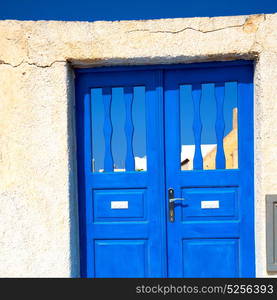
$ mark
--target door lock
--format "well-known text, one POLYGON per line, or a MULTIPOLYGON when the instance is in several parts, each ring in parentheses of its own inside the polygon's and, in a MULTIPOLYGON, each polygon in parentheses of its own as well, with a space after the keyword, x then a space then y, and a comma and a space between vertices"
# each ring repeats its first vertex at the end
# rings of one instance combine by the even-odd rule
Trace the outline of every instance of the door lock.
POLYGON ((183 201, 186 199, 182 198, 174 198, 174 190, 173 188, 169 188, 168 191, 169 207, 169 218, 170 222, 174 222, 175 221, 175 217, 174 202, 178 200, 183 201))

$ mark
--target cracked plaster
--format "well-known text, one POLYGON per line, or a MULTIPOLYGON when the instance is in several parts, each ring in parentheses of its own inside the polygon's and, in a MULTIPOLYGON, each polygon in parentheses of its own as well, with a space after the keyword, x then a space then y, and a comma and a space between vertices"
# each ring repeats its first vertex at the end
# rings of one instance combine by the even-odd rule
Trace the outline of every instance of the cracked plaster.
POLYGON ((0 21, 0 201, 0 277, 67 277, 79 275, 77 207, 75 146, 74 137, 74 85, 72 68, 93 66, 184 63, 241 59, 255 59, 255 191, 256 261, 257 277, 277 276, 266 272, 265 249, 265 194, 277 192, 276 174, 277 170, 276 150, 277 146, 276 106, 277 84, 277 14, 263 15, 205 18, 169 19, 138 21, 96 22, 20 21, 11 20, 0 21))

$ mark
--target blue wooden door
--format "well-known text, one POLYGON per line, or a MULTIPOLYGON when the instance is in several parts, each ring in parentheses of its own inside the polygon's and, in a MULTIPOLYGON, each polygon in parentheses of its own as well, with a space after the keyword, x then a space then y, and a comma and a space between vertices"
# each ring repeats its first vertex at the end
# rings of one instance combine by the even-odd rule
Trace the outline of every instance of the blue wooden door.
POLYGON ((254 251, 253 166, 253 75, 251 63, 246 62, 147 67, 86 69, 76 71, 76 106, 78 154, 78 182, 80 226, 81 271, 83 277, 251 277, 255 275, 254 251), (145 152, 143 157, 136 148, 141 148, 145 143, 145 152))
MULTIPOLYGON (((170 70, 165 71, 164 79, 165 85, 165 110, 166 130, 165 134, 166 174, 166 187, 174 192, 175 201, 171 202, 174 212, 174 221, 168 221, 168 277, 253 277, 255 273, 254 246, 253 155, 253 101, 252 86, 253 74, 251 65, 244 64, 236 66, 216 65, 210 67, 203 65, 193 68, 170 70), (189 158, 190 145, 183 145, 186 141, 181 142, 183 128, 191 120, 191 130, 193 137, 194 155, 189 158), (225 137, 226 122, 230 119, 228 115, 232 110, 236 113, 234 123, 237 119, 238 123, 225 137), (181 159, 191 160, 191 168, 187 169, 180 166, 180 155, 181 145, 185 156, 181 159), (231 96, 237 101, 229 111, 225 109, 231 96), (212 131, 215 137, 214 145, 205 145, 205 141, 212 140, 212 131), (192 110, 187 106, 182 110, 182 105, 192 101, 192 110), (215 122, 209 127, 209 121, 213 113, 215 122), (206 147, 212 147, 209 153, 205 154, 206 147), (238 156, 236 162, 234 157, 226 157, 231 155, 238 156), (209 160, 214 158, 214 166, 209 160)), ((185 131, 185 137, 189 140, 189 134, 185 131)), ((190 163, 183 160, 181 164, 190 163)))
POLYGON ((105 72, 94 70, 78 70, 76 76, 78 163, 80 221, 81 261, 82 276, 87 277, 166 277, 165 212, 164 200, 163 151, 163 141, 162 96, 160 86, 160 71, 115 71, 111 69, 105 72), (144 112, 141 107, 135 112, 140 123, 144 118, 145 126, 145 136, 140 132, 140 138, 138 142, 146 144, 146 152, 147 168, 137 169, 133 141, 136 128, 134 120, 134 107, 138 100, 145 107, 144 112), (117 123, 122 123, 122 128, 118 128, 117 123), (118 149, 117 153, 113 149, 118 149))

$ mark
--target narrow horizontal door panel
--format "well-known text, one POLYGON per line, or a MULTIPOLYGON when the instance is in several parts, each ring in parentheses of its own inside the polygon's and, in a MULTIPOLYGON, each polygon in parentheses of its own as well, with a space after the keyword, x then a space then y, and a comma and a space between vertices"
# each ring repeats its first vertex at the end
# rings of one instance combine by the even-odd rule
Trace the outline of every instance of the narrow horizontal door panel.
POLYGON ((253 79, 253 67, 251 63, 249 65, 224 67, 220 66, 216 66, 193 68, 185 70, 186 69, 168 70, 165 73, 165 82, 168 90, 171 89, 175 89, 176 83, 176 78, 178 78, 178 84, 191 84, 220 83, 230 81, 238 81, 246 83, 252 83, 253 79))
POLYGON ((93 202, 94 204, 94 222, 102 221, 106 222, 119 221, 127 221, 132 222, 136 220, 146 220, 146 201, 148 201, 146 189, 112 189, 108 190, 94 190, 93 202))
POLYGON ((238 186, 240 179, 240 172, 237 170, 204 170, 198 171, 180 171, 175 174, 176 178, 179 184, 183 187, 212 187, 212 186, 216 187, 223 186, 221 187, 232 186, 238 186))
POLYGON ((89 224, 87 224, 88 231, 93 234, 93 238, 98 239, 111 239, 109 238, 116 239, 122 238, 126 239, 131 238, 139 239, 143 238, 145 239, 149 238, 150 224, 146 221, 143 222, 137 221, 131 223, 122 221, 123 222, 100 222, 89 224))
POLYGON ((185 200, 182 207, 182 220, 185 221, 195 220, 199 221, 206 220, 204 221, 211 220, 209 221, 219 220, 238 219, 238 195, 237 188, 227 187, 229 188, 217 187, 211 188, 188 188, 182 189, 182 196, 185 200))
POLYGON ((146 172, 132 172, 134 173, 127 172, 129 173, 125 172, 119 173, 119 172, 115 174, 113 173, 92 173, 88 175, 88 181, 91 186, 96 189, 111 188, 127 188, 131 186, 131 187, 138 188, 142 188, 146 187, 149 181, 149 174, 146 172))
POLYGON ((234 237, 240 237, 240 221, 191 221, 189 222, 183 222, 177 227, 176 225, 176 230, 178 230, 178 234, 179 238, 182 237, 189 238, 193 236, 198 238, 205 237, 216 237, 220 238, 229 237, 227 238, 234 237))
POLYGON ((158 76, 154 76, 160 71, 131 71, 133 70, 126 71, 122 71, 122 72, 114 70, 114 72, 104 72, 106 71, 98 72, 94 72, 82 73, 77 70, 77 85, 87 90, 87 89, 109 87, 107 88, 126 86, 134 86, 145 85, 152 89, 156 89, 158 76))

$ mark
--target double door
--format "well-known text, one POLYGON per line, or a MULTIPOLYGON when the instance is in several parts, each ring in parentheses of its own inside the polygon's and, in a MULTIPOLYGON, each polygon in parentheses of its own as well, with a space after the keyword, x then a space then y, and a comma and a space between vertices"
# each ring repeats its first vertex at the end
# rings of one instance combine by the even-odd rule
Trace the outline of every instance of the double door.
POLYGON ((253 277, 255 273, 254 232, 253 137, 253 74, 251 62, 233 62, 229 63, 213 63, 165 67, 109 68, 76 70, 76 99, 78 178, 80 229, 81 270, 84 277, 253 277))

